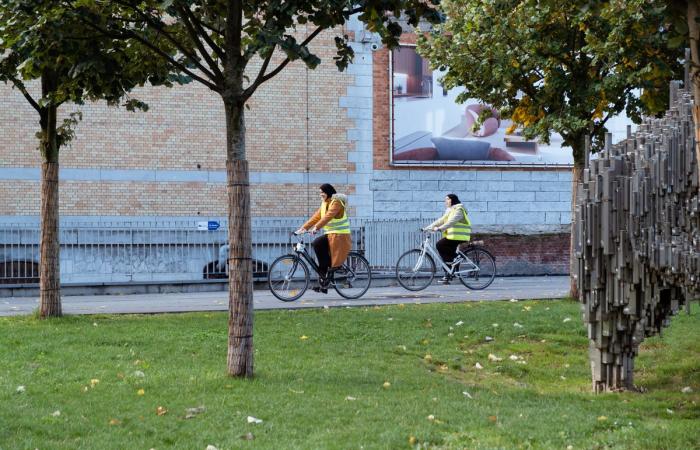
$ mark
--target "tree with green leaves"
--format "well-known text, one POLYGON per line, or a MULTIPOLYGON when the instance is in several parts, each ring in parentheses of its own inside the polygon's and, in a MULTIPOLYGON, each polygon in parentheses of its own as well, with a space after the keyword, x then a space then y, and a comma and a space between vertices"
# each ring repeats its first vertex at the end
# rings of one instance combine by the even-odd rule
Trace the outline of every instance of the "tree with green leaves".
MULTIPOLYGON (((608 120, 623 112, 637 123, 643 114, 658 114, 667 108, 669 81, 681 73, 681 51, 668 51, 669 30, 665 23, 665 2, 658 0, 575 0, 564 2, 553 0, 446 0, 440 5, 448 19, 419 40, 418 51, 430 60, 432 65, 447 71, 442 81, 447 88, 462 86, 466 89, 459 99, 475 98, 500 109, 504 117, 510 117, 527 138, 538 138, 548 144, 552 131, 561 134, 564 146, 572 148, 574 157, 572 207, 575 211, 576 187, 581 178, 585 160, 585 139, 591 138, 594 152, 602 148, 608 120)), ((572 294, 577 297, 575 281, 572 275, 572 294)))
MULTIPOLYGON (((355 14, 389 46, 397 45, 401 30, 398 19, 403 13, 411 24, 417 25, 422 18, 435 22, 439 17, 435 7, 439 0, 344 1, 332 0, 254 1, 217 0, 118 0, 107 2, 96 0, 76 0, 63 3, 93 15, 92 26, 109 36, 118 36, 140 45, 163 59, 183 75, 203 84, 221 97, 224 109, 227 141, 226 154, 230 256, 229 263, 229 325, 227 370, 230 375, 248 377, 253 375, 252 255, 249 174, 245 143, 245 104, 260 86, 274 77, 294 61, 299 60, 313 70, 321 61, 310 49, 311 42, 324 31, 339 27, 355 14), (119 5, 121 14, 111 14, 104 5, 119 5), (298 24, 311 31, 302 37, 296 31, 298 24), (173 46, 177 52, 174 56, 168 51, 173 46), (99 24, 104 17, 107 21, 106 27, 99 24)), ((351 62, 353 54, 348 35, 337 35, 335 63, 342 70, 351 62)))
POLYGON ((79 112, 73 112, 61 120, 58 107, 67 103, 81 104, 86 100, 106 100, 108 104, 117 105, 123 98, 128 109, 145 109, 146 105, 135 99, 125 98, 129 90, 149 80, 156 84, 168 83, 167 65, 146 60, 140 57, 136 48, 130 47, 124 42, 100 35, 80 21, 74 12, 61 7, 54 0, 0 0, 0 79, 16 88, 38 114, 40 129, 37 134, 42 161, 41 173, 40 295, 40 317, 61 316, 59 251, 59 154, 61 147, 74 138, 73 128, 82 117, 79 112), (37 88, 30 80, 39 80, 37 88))

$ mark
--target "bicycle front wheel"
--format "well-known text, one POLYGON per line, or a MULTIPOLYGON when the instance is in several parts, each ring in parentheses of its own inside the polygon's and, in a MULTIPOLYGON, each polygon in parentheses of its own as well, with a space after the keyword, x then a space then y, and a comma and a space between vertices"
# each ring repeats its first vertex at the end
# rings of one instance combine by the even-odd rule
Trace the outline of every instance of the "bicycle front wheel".
POLYGON ((278 258, 270 265, 268 275, 268 286, 273 295, 279 300, 287 302, 294 301, 300 298, 308 288, 310 278, 308 269, 305 263, 297 256, 289 253, 278 258))
POLYGON ((456 274, 463 285, 473 290, 481 290, 486 288, 494 281, 496 274, 496 267, 494 258, 487 250, 478 247, 474 247, 463 253, 467 260, 460 264, 460 268, 456 274))
POLYGON ((428 287, 431 283, 435 275, 436 269, 435 263, 431 256, 419 249, 414 249, 406 252, 398 258, 396 269, 396 277, 399 284, 406 289, 412 291, 419 291, 428 287))
POLYGON ((333 272, 334 289, 343 297, 349 299, 357 299, 366 293, 370 286, 372 277, 370 265, 366 259, 358 253, 354 252, 350 252, 344 264, 338 269, 333 272))

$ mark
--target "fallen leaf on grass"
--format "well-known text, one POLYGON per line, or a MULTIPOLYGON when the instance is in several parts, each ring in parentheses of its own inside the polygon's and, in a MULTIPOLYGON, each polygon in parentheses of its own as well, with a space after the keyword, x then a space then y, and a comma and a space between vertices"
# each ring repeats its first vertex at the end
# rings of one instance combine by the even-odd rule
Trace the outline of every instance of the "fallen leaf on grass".
POLYGON ((667 408, 666 411, 668 414, 674 414, 674 411, 670 409, 667 408))
POLYGON ((218 448, 212 445, 207 445, 206 449, 204 450, 218 450, 218 448))
POLYGON ((354 397, 350 396, 346 396, 345 400, 348 401, 354 401, 357 399, 354 397))
POLYGON ((430 421, 434 421, 435 420, 435 416, 431 414, 432 415, 430 415, 426 418, 430 421))
POLYGON ((250 432, 247 433, 239 437, 242 439, 245 440, 253 440, 255 439, 254 435, 250 432))
POLYGON ((57 411, 54 411, 51 415, 54 417, 59 417, 61 414, 60 410, 55 410, 57 411))
POLYGON ((26 391, 26 387, 23 385, 21 385, 17 387, 16 390, 17 393, 24 393, 26 391))
POLYGON ((509 356, 509 359, 513 361, 517 361, 523 359, 519 356, 514 354, 509 356))
POLYGON ((512 325, 516 328, 523 328, 523 325, 520 324, 516 322, 512 325))
POLYGON ((91 379, 90 382, 90 387, 93 388, 101 381, 98 379, 91 379))
POLYGON ((454 325, 456 326, 460 326, 464 324, 464 322, 460 320, 461 321, 459 321, 454 325))
POLYGON ((247 423, 250 423, 259 424, 263 422, 263 420, 257 418, 252 416, 247 416, 247 423))
POLYGON ((446 364, 443 364, 438 367, 438 371, 442 372, 446 372, 450 369, 449 368, 446 364))
POLYGON ((567 317, 563 319, 564 324, 565 323, 571 321, 572 319, 568 317, 567 317))
POLYGON ((524 306, 523 309, 525 311, 529 311, 531 310, 531 306, 524 306))
POLYGON ((417 440, 416 437, 411 435, 408 440, 409 444, 410 445, 412 446, 416 444, 417 440))
POLYGON ((145 373, 141 371, 134 371, 133 375, 135 376, 133 377, 141 378, 145 377, 145 373))
POLYGON ((430 354, 426 354, 424 357, 424 361, 429 362, 433 361, 432 360, 432 356, 430 354))
POLYGON ((492 327, 496 328, 499 327, 499 324, 497 323, 493 323, 492 326, 492 327))
POLYGON ((140 389, 137 391, 137 395, 141 396, 145 395, 145 391, 144 389, 140 389))
POLYGON ((499 362, 503 359, 493 354, 488 354, 488 357, 489 361, 495 362, 499 362))
POLYGON ((156 413, 158 416, 162 416, 168 413, 167 409, 161 406, 158 406, 156 409, 156 413))
POLYGON ((478 361, 475 365, 475 368, 481 370, 479 369, 483 369, 483 367, 478 361))
POLYGON ((304 394, 304 391, 302 390, 300 391, 294 390, 290 388, 289 387, 289 391, 296 394, 304 394))
POLYGON ((470 399, 474 399, 473 398, 467 391, 463 391, 462 394, 466 397, 470 399))
POLYGON ((484 340, 487 342, 491 342, 495 339, 493 337, 489 336, 485 336, 484 340))
POLYGON ((607 419, 607 417, 605 416, 600 416, 596 419, 599 421, 606 421, 607 419))
POLYGON ((686 386, 680 391, 683 393, 692 393, 693 391, 693 390, 690 386, 686 386))
POLYGON ((111 425, 112 426, 121 424, 121 421, 117 419, 114 418, 109 421, 109 425, 111 425))
POLYGON ((308 336, 304 335, 302 335, 301 337, 300 335, 300 340, 305 340, 309 339, 308 336))
POLYGON ((493 415, 489 416, 488 415, 488 419, 489 421, 494 423, 498 421, 497 416, 493 415))
POLYGON ((391 383, 387 381, 386 380, 383 384, 383 388, 388 389, 391 385, 391 383))
POLYGON ((200 407, 188 408, 186 410, 186 414, 185 419, 189 419, 193 418, 197 415, 202 413, 206 411, 206 408, 203 406, 198 406, 200 407))

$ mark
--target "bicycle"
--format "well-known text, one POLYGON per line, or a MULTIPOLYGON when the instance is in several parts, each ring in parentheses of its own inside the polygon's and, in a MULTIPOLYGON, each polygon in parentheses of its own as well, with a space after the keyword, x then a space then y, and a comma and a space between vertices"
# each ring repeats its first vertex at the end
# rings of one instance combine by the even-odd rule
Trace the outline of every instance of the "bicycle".
MULTIPOLYGON (((306 249, 303 238, 292 231, 289 242, 293 247, 294 253, 281 256, 270 265, 268 275, 268 286, 274 296, 281 301, 290 302, 299 299, 307 290, 311 281, 309 267, 323 280, 319 273, 319 267, 313 258, 306 249), (292 237, 299 237, 296 243, 292 243, 292 237)), ((346 260, 340 268, 333 270, 329 270, 329 287, 333 287, 342 297, 349 299, 357 299, 366 293, 369 288, 372 277, 371 270, 368 262, 359 252, 350 252, 346 260)))
POLYGON ((452 263, 446 264, 430 241, 430 232, 420 229, 426 236, 420 248, 410 250, 401 255, 397 261, 396 270, 397 280, 401 286, 410 291, 419 291, 429 286, 434 278, 436 271, 435 260, 439 261, 441 266, 447 274, 448 280, 456 276, 465 287, 474 290, 481 290, 487 288, 494 280, 496 273, 495 259, 488 250, 482 247, 484 241, 466 242, 460 244, 456 252, 457 255, 452 263))

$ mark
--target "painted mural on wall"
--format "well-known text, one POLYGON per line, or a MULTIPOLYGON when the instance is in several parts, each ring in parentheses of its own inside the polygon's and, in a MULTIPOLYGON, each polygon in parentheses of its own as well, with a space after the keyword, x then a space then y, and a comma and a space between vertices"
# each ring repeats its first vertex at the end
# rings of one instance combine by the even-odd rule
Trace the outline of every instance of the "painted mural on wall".
MULTIPOLYGON (((456 97, 464 90, 460 88, 445 90, 440 84, 440 72, 431 70, 427 61, 417 54, 414 46, 401 46, 391 52, 392 86, 391 90, 393 127, 392 160, 394 164, 497 165, 537 165, 570 166, 574 164, 571 148, 561 146, 562 139, 558 134, 553 134, 549 144, 523 138, 510 121, 500 117, 497 111, 473 99, 462 104, 456 103, 456 97)), ((621 124, 621 132, 625 131, 621 124)))

